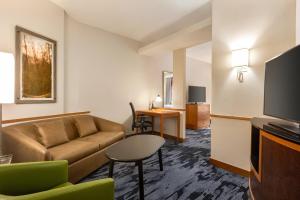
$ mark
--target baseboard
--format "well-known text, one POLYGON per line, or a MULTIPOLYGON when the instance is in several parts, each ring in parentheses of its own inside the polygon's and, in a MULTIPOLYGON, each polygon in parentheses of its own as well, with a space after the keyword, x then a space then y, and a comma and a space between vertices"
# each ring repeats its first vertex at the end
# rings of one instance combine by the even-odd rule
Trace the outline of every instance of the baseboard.
MULTIPOLYGON (((175 136, 167 134, 164 133, 164 138, 168 139, 177 140, 177 138, 179 142, 184 142, 185 139, 183 138, 178 138, 175 136)), ((156 131, 152 132, 156 135, 160 135, 160 133, 156 131)))
POLYGON ((214 159, 210 158, 209 161, 210 163, 219 168, 221 168, 225 170, 230 171, 230 172, 238 174, 245 177, 250 177, 250 171, 245 170, 231 165, 214 159))
POLYGON ((251 187, 250 181, 250 177, 249 179, 249 191, 251 199, 251 200, 255 200, 251 187))

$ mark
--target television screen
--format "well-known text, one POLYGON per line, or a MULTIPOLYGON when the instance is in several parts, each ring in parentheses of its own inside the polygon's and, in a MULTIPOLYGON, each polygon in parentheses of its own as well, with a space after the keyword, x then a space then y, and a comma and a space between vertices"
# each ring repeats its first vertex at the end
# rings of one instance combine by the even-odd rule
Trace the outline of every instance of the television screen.
POLYGON ((271 60, 266 63, 265 76, 264 106, 264 114, 270 116, 296 122, 300 122, 300 57, 300 46, 298 46, 271 60))
POLYGON ((206 102, 206 87, 193 86, 189 86, 188 91, 188 102, 196 102, 194 103, 201 102, 206 102))

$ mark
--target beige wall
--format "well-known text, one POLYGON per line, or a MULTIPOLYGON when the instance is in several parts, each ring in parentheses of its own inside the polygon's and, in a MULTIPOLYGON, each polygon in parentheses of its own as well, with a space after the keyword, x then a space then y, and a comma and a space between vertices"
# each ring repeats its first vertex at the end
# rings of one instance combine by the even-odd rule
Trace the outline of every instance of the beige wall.
POLYGON ((65 100, 65 107, 67 112, 71 112, 79 110, 91 110, 93 114, 125 124, 128 129, 131 122, 131 111, 129 105, 130 100, 135 104, 136 108, 148 108, 149 103, 155 98, 157 94, 161 95, 162 85, 162 70, 172 71, 172 56, 168 55, 154 58, 138 55, 137 51, 140 44, 138 42, 122 37, 79 23, 67 16, 66 15, 65 28, 66 47, 65 56, 66 63, 65 84, 66 97, 65 100))
POLYGON ((296 5, 297 3, 296 8, 296 43, 299 44, 300 44, 300 0, 296 0, 296 5))
POLYGON ((211 104, 211 98, 212 78, 212 67, 210 63, 208 63, 189 57, 187 57, 186 72, 186 77, 187 89, 189 85, 196 86, 201 86, 206 87, 206 103, 211 104))
POLYGON ((19 105, 12 104, 3 106, 3 119, 9 119, 25 117, 60 113, 64 112, 63 104, 64 102, 64 78, 63 80, 64 72, 64 11, 60 8, 48 1, 34 0, 28 0, 24 1, 16 0, 0 0, 0 33, 1 37, 0 42, 0 51, 15 53, 15 26, 18 25, 53 39, 57 41, 57 103, 53 104, 41 104, 19 105))
POLYGON ((172 99, 173 97, 173 103, 174 107, 179 108, 185 108, 186 100, 186 49, 179 49, 173 51, 173 83, 174 81, 173 90, 173 94, 172 99))
POLYGON ((212 150, 211 154, 211 158, 215 159, 246 170, 250 170, 250 165, 249 161, 250 157, 250 143, 251 137, 250 132, 251 124, 247 121, 240 121, 225 119, 213 118, 212 123, 212 130, 211 139, 212 143, 211 146, 212 150))
MULTIPOLYGON (((213 88, 212 113, 217 114, 247 116, 261 116, 263 112, 264 62, 295 45, 295 0, 270 0, 258 1, 223 0, 221 1, 215 0, 212 7, 213 15, 212 19, 213 23, 213 88), (236 71, 231 68, 231 50, 241 48, 250 48, 250 70, 245 75, 245 79, 244 83, 239 83, 236 79, 236 71)), ((235 120, 213 119, 212 124, 212 158, 244 169, 249 170, 250 144, 250 123, 235 120)))
MULTIPOLYGON (((178 49, 173 51, 173 91, 172 95, 173 103, 173 107, 178 108, 185 108, 186 102, 186 50, 185 48, 183 49, 178 49)), ((181 112, 180 123, 180 128, 181 126, 180 133, 180 137, 185 138, 185 126, 186 128, 185 119, 185 112, 181 112)))

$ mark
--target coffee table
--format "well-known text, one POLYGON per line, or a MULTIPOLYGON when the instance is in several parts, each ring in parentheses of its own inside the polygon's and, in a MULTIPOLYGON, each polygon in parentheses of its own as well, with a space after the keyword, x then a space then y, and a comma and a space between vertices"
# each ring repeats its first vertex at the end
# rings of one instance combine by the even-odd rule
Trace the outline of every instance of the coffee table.
POLYGON ((109 177, 113 178, 113 170, 115 162, 135 162, 138 167, 139 179, 139 188, 140 200, 144 200, 144 191, 143 168, 143 161, 158 152, 160 170, 163 171, 162 153, 161 148, 165 142, 165 139, 159 136, 153 135, 134 135, 116 143, 109 147, 106 151, 106 155, 110 160, 109 177))

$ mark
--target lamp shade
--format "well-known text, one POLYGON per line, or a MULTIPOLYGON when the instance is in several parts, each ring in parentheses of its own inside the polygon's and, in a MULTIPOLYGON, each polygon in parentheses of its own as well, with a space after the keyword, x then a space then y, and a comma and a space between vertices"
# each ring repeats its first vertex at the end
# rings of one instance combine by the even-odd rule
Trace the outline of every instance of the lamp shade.
POLYGON ((249 65, 249 49, 239 49, 237 50, 233 50, 232 53, 232 67, 245 67, 249 65))
POLYGON ((155 99, 155 102, 162 102, 162 97, 161 99, 160 95, 157 95, 155 99))
POLYGON ((15 71, 14 58, 13 54, 9 53, 0 52, 0 102, 1 104, 10 103, 14 103, 14 85, 15 71))

